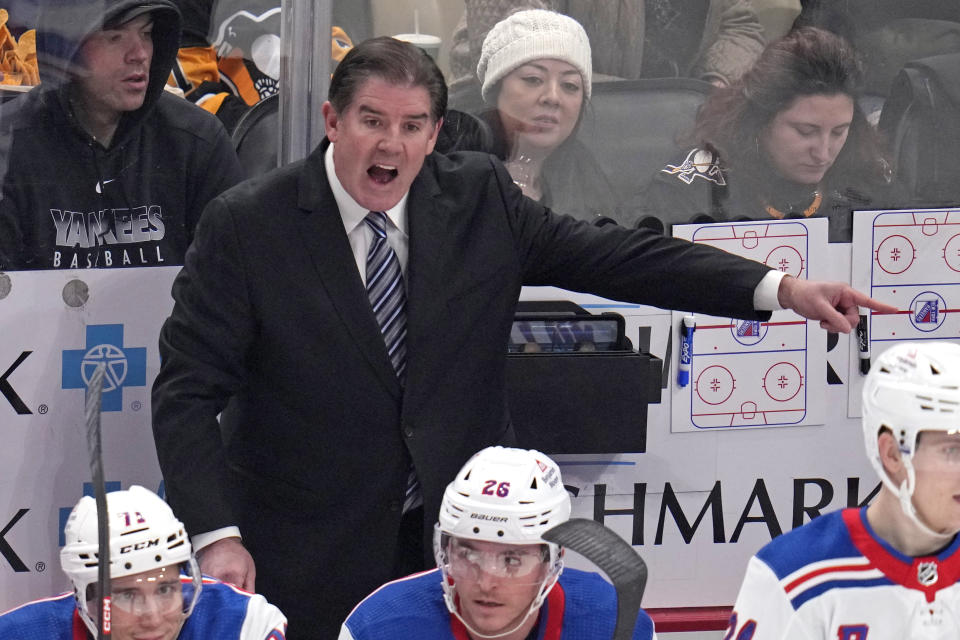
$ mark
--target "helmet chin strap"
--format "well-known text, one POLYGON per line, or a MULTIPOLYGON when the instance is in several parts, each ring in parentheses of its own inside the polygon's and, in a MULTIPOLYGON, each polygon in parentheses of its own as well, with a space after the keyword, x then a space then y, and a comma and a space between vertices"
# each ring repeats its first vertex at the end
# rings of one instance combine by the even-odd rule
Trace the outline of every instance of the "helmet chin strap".
POLYGON ((935 531, 921 520, 917 512, 912 499, 915 487, 915 472, 911 459, 907 456, 903 456, 903 462, 907 472, 907 476, 901 484, 897 492, 901 508, 907 517, 924 533, 936 539, 946 541, 951 539, 955 536, 957 532, 945 533, 940 533, 935 531))

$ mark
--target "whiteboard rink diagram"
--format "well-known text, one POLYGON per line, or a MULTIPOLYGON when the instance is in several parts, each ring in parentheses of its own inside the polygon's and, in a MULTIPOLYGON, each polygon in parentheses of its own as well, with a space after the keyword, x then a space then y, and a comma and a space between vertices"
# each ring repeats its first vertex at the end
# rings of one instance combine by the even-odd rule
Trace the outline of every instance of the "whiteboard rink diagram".
MULTIPOLYGON (((869 292, 871 296, 896 307, 898 311, 892 314, 871 314, 868 331, 872 359, 897 342, 924 340, 945 340, 960 341, 960 210, 956 209, 876 212, 870 226, 869 292)), ((851 361, 851 379, 855 379, 853 368, 859 364, 855 356, 851 361)), ((851 401, 855 392, 851 387, 851 401)), ((854 260, 854 271, 859 266, 854 260)), ((861 259, 861 266, 868 262, 861 259)))
MULTIPOLYGON (((802 423, 808 414, 807 326, 804 319, 789 311, 780 311, 767 322, 715 317, 697 313, 689 385, 681 389, 673 376, 673 431, 720 428, 794 425, 802 423)), ((810 249, 810 234, 805 221, 772 221, 761 223, 713 224, 695 227, 689 237, 693 242, 707 244, 760 262, 798 278, 807 278, 810 249)), ((683 313, 674 313, 674 328, 679 327, 683 313)), ((677 235, 687 235, 681 227, 677 235)))

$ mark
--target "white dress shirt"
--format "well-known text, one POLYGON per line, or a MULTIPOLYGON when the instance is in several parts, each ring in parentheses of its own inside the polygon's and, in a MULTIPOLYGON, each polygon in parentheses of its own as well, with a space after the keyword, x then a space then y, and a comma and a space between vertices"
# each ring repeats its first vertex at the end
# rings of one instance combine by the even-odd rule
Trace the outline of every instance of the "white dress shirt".
MULTIPOLYGON (((366 284, 366 260, 369 248, 374 239, 374 232, 363 221, 371 211, 358 204, 342 185, 335 173, 333 156, 334 144, 330 143, 324 158, 326 174, 340 213, 345 230, 363 283, 366 284)), ((409 248, 409 238, 407 232, 407 211, 408 191, 401 199, 397 205, 384 212, 389 220, 386 230, 387 240, 397 255, 404 276, 406 277, 409 248)))

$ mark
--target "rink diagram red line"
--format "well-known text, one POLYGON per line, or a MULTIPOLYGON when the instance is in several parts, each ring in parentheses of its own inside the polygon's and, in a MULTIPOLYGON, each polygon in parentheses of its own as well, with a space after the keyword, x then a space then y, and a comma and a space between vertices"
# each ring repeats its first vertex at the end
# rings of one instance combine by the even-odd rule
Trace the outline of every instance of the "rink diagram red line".
MULTIPOLYGON (((911 310, 898 310, 894 312, 871 312, 871 316, 901 315, 911 314, 915 311, 911 310)), ((960 309, 944 309, 939 312, 944 313, 960 312, 960 309)), ((700 327, 696 327, 699 329, 700 327)))
MULTIPOLYGON (((769 327, 774 326, 801 325, 806 324, 806 320, 798 320, 796 321, 772 322, 764 322, 760 325, 769 327)), ((711 325, 701 325, 697 324, 696 330, 707 329, 732 329, 735 325, 731 324, 711 325)))

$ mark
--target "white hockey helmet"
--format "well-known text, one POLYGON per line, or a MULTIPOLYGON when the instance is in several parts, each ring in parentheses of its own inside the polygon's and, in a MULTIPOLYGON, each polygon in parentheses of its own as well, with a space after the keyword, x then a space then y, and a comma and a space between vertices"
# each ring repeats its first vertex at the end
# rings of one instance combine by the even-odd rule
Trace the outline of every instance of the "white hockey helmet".
MULTIPOLYGON (((170 566, 177 566, 191 581, 183 585, 183 607, 184 619, 191 613, 201 590, 202 577, 193 555, 187 533, 166 502, 149 490, 135 485, 126 490, 107 493, 107 501, 110 553, 110 578, 118 578, 170 566)), ((60 554, 62 569, 72 582, 79 613, 93 635, 97 636, 98 614, 92 615, 88 608, 88 601, 96 597, 95 588, 98 581, 98 535, 97 506, 94 497, 84 496, 74 507, 65 525, 65 544, 60 554)))
POLYGON ((900 343, 883 352, 871 367, 863 388, 862 399, 862 425, 868 458, 886 487, 898 497, 905 514, 930 535, 946 537, 954 535, 935 532, 919 519, 912 501, 916 477, 913 459, 920 431, 933 431, 960 432, 960 344, 935 342, 900 343), (899 445, 907 476, 900 486, 896 486, 883 467, 878 446, 879 430, 885 427, 890 430, 899 445))
MULTIPOLYGON (((450 562, 447 554, 450 537, 516 545, 544 544, 548 551, 548 570, 537 596, 531 604, 528 615, 539 607, 555 583, 563 567, 561 550, 558 545, 544 541, 541 536, 544 532, 569 519, 571 510, 570 497, 563 484, 559 468, 555 462, 539 451, 495 446, 481 450, 466 463, 445 491, 434 536, 434 550, 437 563, 443 573, 443 588, 448 609, 458 617, 455 582, 449 574, 450 562)), ((479 637, 497 637, 484 635, 472 630, 479 637)))

